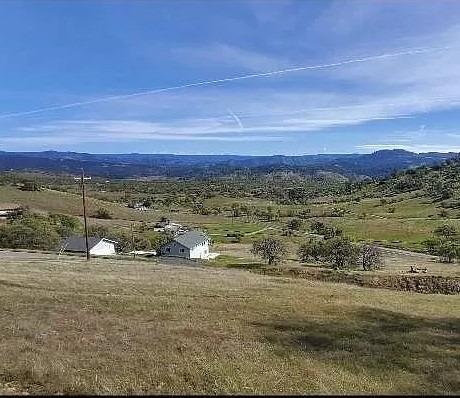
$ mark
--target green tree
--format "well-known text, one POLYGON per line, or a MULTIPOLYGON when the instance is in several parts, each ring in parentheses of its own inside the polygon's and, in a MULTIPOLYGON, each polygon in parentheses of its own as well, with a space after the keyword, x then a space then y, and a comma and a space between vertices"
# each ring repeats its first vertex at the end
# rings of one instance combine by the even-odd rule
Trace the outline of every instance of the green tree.
POLYGON ((382 267, 383 263, 381 251, 377 246, 366 244, 360 247, 359 260, 362 266, 363 270, 368 271, 378 269, 382 267))
POLYGON ((356 266, 358 261, 359 253, 359 249, 354 245, 347 238, 339 237, 334 237, 330 239, 324 241, 324 253, 323 255, 327 262, 331 264, 334 269, 341 269, 350 268, 356 266))
POLYGON ((276 264, 282 261, 283 257, 286 255, 287 251, 286 247, 283 242, 277 239, 273 238, 266 238, 254 242, 251 250, 252 254, 256 255, 260 257, 264 260, 270 265, 276 264))
POLYGON ((454 226, 446 224, 444 224, 438 227, 433 231, 434 235, 442 238, 449 239, 455 238, 457 236, 458 232, 454 226))
POLYGON ((299 247, 298 254, 299 259, 303 262, 315 261, 319 261, 322 259, 324 252, 324 242, 320 240, 316 239, 310 239, 306 242, 305 242, 299 247))

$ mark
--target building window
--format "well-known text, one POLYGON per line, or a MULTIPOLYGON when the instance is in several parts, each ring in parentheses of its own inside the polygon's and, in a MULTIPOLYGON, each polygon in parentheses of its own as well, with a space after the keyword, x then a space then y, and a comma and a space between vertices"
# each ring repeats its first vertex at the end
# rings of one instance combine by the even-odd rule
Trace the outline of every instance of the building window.
POLYGON ((182 247, 180 250, 181 253, 184 253, 185 251, 182 247))
POLYGON ((168 253, 172 250, 169 248, 170 247, 166 248, 166 252, 168 253))

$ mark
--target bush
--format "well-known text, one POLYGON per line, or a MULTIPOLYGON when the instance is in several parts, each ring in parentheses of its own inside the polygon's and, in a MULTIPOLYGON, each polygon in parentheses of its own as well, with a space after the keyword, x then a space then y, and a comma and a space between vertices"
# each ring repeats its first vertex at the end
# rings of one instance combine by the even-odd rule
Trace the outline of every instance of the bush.
POLYGON ((58 234, 62 237, 68 237, 74 234, 81 229, 81 224, 77 218, 69 215, 61 214, 51 214, 49 217, 52 222, 56 227, 58 234))
POLYGON ((438 214, 439 216, 439 217, 443 218, 447 218, 448 217, 448 213, 447 210, 443 209, 441 209, 438 214))
POLYGON ((303 225, 303 221, 301 219, 297 218, 294 218, 290 220, 287 225, 288 229, 293 231, 297 231, 301 229, 303 225))
POLYGON ((103 219, 111 219, 112 217, 109 211, 105 208, 98 208, 94 215, 94 218, 103 219))

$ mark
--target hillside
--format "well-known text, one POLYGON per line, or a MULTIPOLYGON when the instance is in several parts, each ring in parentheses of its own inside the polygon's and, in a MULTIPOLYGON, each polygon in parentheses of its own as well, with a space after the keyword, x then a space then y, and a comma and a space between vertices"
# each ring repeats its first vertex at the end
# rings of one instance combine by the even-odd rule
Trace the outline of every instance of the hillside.
POLYGON ((386 176, 395 171, 405 168, 437 164, 444 160, 454 158, 457 153, 424 153, 418 154, 401 150, 384 150, 369 154, 327 154, 296 156, 247 156, 225 155, 119 154, 88 154, 82 153, 49 151, 45 152, 0 152, 0 171, 11 170, 21 171, 28 170, 44 171, 58 173, 78 173, 82 167, 91 175, 104 177, 119 178, 154 176, 185 177, 221 176, 243 171, 258 174, 276 171, 293 171, 305 174, 310 174, 320 171, 328 171, 338 173, 350 177, 377 177, 386 176))
POLYGON ((89 266, 82 258, 28 253, 2 252, 0 271, 2 327, 0 331, 0 393, 63 394, 409 394, 454 394, 460 392, 458 361, 458 351, 460 303, 457 296, 425 295, 282 277, 267 277, 246 271, 165 265, 139 261, 94 259, 89 266))

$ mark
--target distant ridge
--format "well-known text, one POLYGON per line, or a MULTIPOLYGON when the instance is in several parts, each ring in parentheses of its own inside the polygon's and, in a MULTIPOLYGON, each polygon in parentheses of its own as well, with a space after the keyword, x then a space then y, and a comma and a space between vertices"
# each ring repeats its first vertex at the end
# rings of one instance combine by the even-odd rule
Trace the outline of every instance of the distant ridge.
POLYGON ((415 153, 399 149, 377 151, 370 154, 326 154, 291 156, 282 155, 264 156, 232 155, 186 155, 164 154, 98 154, 50 151, 38 152, 0 152, 0 171, 14 170, 19 171, 39 171, 72 174, 78 173, 82 167, 91 175, 104 177, 121 178, 159 176, 186 177, 222 176, 238 172, 264 173, 278 171, 294 171, 308 174, 320 171, 330 171, 349 176, 385 177, 396 171, 418 166, 439 164, 446 160, 458 157, 458 153, 453 152, 445 153, 432 152, 424 153, 415 153))

